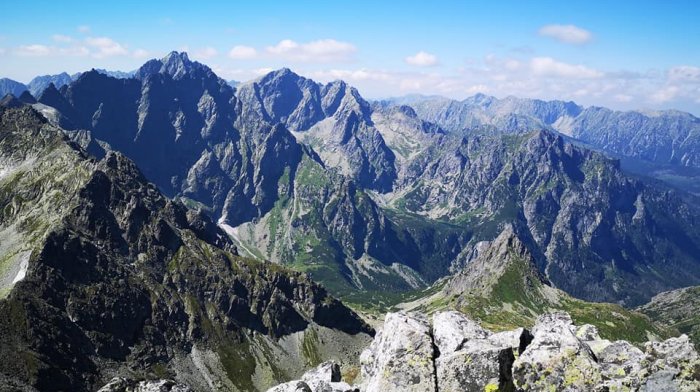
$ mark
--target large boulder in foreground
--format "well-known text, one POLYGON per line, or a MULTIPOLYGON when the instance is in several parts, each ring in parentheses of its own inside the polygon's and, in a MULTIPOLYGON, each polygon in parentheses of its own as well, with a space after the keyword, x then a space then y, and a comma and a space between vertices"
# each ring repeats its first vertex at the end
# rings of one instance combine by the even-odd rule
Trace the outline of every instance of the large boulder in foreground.
POLYGON ((427 392, 436 391, 436 385, 434 361, 435 353, 430 325, 426 317, 416 313, 388 313, 383 328, 377 335, 372 343, 360 356, 362 381, 361 390, 369 392, 427 392))
POLYGON ((435 361, 438 391, 463 392, 480 392, 488 389, 501 391, 513 390, 511 368, 514 361, 513 340, 510 336, 503 335, 496 339, 491 339, 492 333, 482 328, 478 324, 461 313, 452 311, 436 313, 433 318, 433 332, 436 345, 439 351, 439 356, 435 361))
POLYGON ((571 317, 565 313, 552 313, 543 315, 538 318, 533 331, 534 338, 523 353, 515 362, 513 368, 513 375, 516 387, 526 390, 540 391, 577 391, 594 390, 602 381, 599 366, 591 349, 575 335, 571 317))

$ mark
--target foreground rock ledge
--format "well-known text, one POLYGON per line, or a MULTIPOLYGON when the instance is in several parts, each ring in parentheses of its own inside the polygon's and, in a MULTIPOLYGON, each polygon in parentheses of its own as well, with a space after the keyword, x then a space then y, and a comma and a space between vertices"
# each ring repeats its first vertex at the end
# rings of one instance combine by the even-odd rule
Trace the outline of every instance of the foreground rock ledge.
POLYGON ((574 326, 571 317, 565 313, 553 313, 540 316, 531 331, 522 328, 512 331, 497 333, 487 331, 458 311, 437 312, 430 321, 427 316, 419 313, 388 313, 384 325, 368 348, 361 355, 361 378, 354 387, 341 381, 338 364, 325 363, 305 374, 302 378, 271 388, 267 392, 349 392, 353 391, 372 392, 572 391, 700 391, 700 357, 686 335, 660 342, 646 342, 643 350, 625 341, 610 342, 601 338, 593 325, 574 326))

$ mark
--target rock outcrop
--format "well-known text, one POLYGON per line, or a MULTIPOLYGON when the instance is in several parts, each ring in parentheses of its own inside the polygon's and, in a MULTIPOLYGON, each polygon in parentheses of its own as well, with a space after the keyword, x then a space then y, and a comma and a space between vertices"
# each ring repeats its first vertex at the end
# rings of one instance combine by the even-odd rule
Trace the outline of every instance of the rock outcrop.
POLYGON ((427 392, 436 390, 436 376, 434 360, 436 356, 430 325, 427 318, 421 315, 397 313, 391 313, 386 316, 383 329, 379 332, 370 346, 361 355, 361 375, 363 379, 362 390, 392 392, 396 391, 427 392))
POLYGON ((447 311, 434 314, 431 322, 421 313, 389 313, 371 345, 361 355, 361 377, 354 389, 329 387, 322 383, 313 383, 320 377, 310 375, 320 374, 324 380, 334 379, 333 364, 324 364, 308 373, 302 379, 281 385, 267 392, 303 391, 308 392, 331 392, 357 390, 364 392, 392 392, 407 391, 438 392, 527 391, 694 391, 700 389, 700 361, 697 353, 685 335, 660 342, 647 342, 642 349, 623 340, 611 342, 601 338, 593 325, 575 326, 567 313, 549 313, 539 317, 531 331, 524 329, 494 333, 485 329, 459 312, 447 311))

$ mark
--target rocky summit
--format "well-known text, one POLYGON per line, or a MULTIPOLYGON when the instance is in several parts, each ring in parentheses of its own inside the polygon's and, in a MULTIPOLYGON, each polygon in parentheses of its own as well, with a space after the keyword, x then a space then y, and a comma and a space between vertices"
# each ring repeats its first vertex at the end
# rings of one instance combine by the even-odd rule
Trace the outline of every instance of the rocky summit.
POLYGON ((351 386, 341 381, 333 371, 336 364, 326 363, 308 373, 300 380, 291 381, 272 388, 267 392, 340 392, 359 391, 374 392, 413 391, 417 392, 538 391, 696 391, 700 386, 700 357, 686 335, 662 341, 647 342, 638 347, 624 340, 612 341, 602 339, 593 325, 575 326, 567 313, 548 313, 538 318, 531 330, 521 328, 497 333, 481 328, 477 323, 458 311, 436 312, 430 317, 420 313, 389 313, 372 343, 361 355, 361 379, 351 386))

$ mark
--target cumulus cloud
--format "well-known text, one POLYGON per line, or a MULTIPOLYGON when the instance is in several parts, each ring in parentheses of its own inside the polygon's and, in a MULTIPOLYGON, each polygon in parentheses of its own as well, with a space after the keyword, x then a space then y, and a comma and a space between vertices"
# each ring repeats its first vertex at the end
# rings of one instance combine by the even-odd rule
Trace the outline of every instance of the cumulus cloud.
POLYGON ((199 59, 205 60, 210 59, 218 55, 218 51, 215 48, 211 47, 206 47, 202 49, 195 52, 193 57, 199 59))
POLYGON ((129 53, 126 47, 110 38, 106 37, 90 37, 85 40, 86 44, 94 49, 93 56, 97 58, 102 58, 114 56, 125 55, 129 53))
POLYGON ((77 29, 79 32, 85 34, 90 33, 91 29, 90 26, 84 25, 80 25, 82 26, 78 26, 77 29))
POLYGON ((257 57, 258 53, 256 49, 252 47, 241 45, 234 46, 229 52, 228 56, 233 59, 240 60, 244 60, 253 59, 257 57))
POLYGON ((438 60, 436 56, 432 54, 423 51, 419 51, 419 52, 412 56, 408 56, 403 60, 408 64, 416 66, 425 67, 434 66, 438 64, 438 60))
POLYGON ((281 40, 277 45, 267 47, 266 52, 271 55, 277 57, 290 61, 305 62, 343 62, 351 60, 356 51, 356 47, 350 43, 338 41, 333 39, 325 39, 313 41, 305 43, 298 43, 289 39, 281 40))
POLYGON ((558 61, 550 57, 536 57, 531 60, 530 65, 532 71, 535 75, 549 77, 556 77, 580 79, 593 79, 602 77, 603 73, 594 69, 581 65, 574 65, 558 61))
POLYGON ((579 45, 590 42, 592 38, 592 34, 590 31, 574 25, 549 24, 542 27, 538 31, 541 36, 549 37, 564 43, 579 45))

